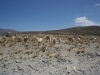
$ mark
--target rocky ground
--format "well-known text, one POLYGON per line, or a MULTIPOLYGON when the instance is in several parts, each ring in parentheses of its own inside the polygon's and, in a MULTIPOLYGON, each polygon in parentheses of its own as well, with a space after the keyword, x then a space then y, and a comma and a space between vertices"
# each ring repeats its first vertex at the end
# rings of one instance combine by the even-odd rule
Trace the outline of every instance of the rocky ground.
POLYGON ((9 42, 4 44, 0 44, 0 75, 100 75, 100 41, 94 41, 96 42, 91 41, 80 43, 68 43, 63 40, 63 42, 59 44, 59 43, 52 45, 48 44, 48 43, 44 45, 42 44, 39 46, 35 45, 37 44, 31 41, 25 43, 23 42, 16 42, 18 43, 13 42, 9 42))

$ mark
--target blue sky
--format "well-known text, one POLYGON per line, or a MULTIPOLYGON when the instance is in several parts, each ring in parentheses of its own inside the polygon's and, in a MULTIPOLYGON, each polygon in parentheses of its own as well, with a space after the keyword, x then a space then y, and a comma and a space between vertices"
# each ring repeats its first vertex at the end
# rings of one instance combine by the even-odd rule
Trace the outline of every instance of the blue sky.
POLYGON ((78 26, 82 26, 99 25, 100 27, 100 0, 0 0, 0 28, 9 29, 13 29, 21 31, 37 31, 54 30, 68 28, 78 26))

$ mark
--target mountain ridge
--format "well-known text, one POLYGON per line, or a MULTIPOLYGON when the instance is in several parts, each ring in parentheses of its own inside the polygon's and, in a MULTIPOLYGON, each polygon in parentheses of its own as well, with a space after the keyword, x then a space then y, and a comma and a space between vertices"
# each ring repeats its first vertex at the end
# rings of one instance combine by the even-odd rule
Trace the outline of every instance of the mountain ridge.
POLYGON ((22 34, 39 34, 37 33, 42 34, 53 34, 66 35, 71 35, 69 34, 75 35, 79 35, 83 34, 88 35, 100 35, 100 26, 79 26, 75 27, 68 28, 56 30, 40 31, 19 31, 11 29, 6 29, 0 28, 0 33, 8 33, 8 32, 22 34))
POLYGON ((14 33, 19 32, 19 31, 11 29, 6 29, 0 28, 0 33, 7 33, 9 32, 14 33))
POLYGON ((54 34, 67 35, 73 34, 74 35, 79 35, 83 34, 88 35, 100 35, 100 26, 77 26, 79 27, 74 27, 62 29, 56 30, 42 31, 31 31, 21 32, 19 32, 23 34, 24 33, 29 33, 27 34, 31 33, 35 34, 39 33, 44 34, 54 34))

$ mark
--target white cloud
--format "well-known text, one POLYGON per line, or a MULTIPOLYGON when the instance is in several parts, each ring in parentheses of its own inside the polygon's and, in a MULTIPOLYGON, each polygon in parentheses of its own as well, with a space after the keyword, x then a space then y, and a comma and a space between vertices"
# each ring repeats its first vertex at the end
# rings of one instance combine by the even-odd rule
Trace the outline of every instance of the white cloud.
POLYGON ((76 25, 85 26, 98 25, 100 25, 100 24, 89 20, 84 16, 85 17, 79 17, 74 20, 76 25))
POLYGON ((100 6, 100 4, 95 4, 95 6, 100 6))

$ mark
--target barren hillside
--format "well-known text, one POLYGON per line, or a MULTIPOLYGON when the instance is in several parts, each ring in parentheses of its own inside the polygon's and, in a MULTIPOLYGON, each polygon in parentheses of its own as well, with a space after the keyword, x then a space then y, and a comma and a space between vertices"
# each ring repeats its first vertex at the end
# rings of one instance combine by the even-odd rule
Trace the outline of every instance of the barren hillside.
POLYGON ((20 32, 20 34, 27 33, 31 33, 35 34, 39 33, 44 34, 58 34, 63 35, 70 34, 79 35, 83 34, 88 35, 100 35, 100 26, 84 26, 82 27, 75 27, 63 29, 57 30, 43 31, 30 31, 20 32))

